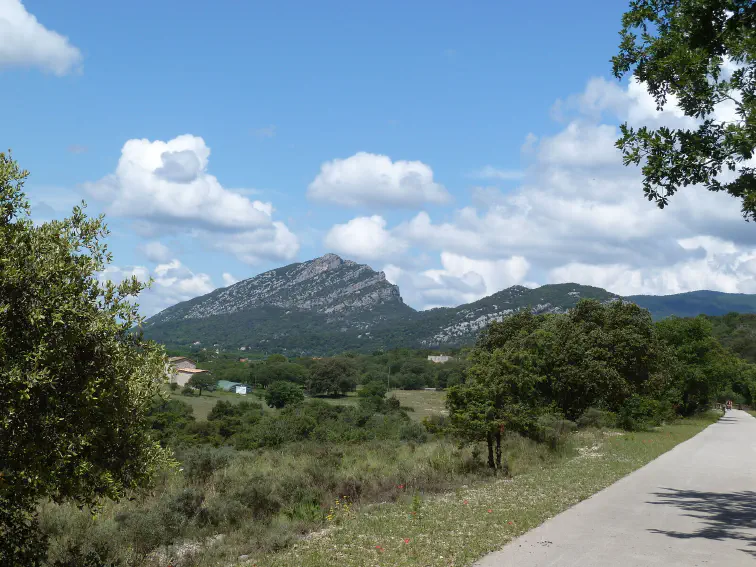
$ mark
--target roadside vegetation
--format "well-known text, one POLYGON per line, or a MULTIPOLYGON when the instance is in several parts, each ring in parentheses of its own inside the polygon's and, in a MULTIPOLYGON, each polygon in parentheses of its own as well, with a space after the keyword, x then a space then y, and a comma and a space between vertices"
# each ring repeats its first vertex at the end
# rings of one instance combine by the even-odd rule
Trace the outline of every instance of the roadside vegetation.
MULTIPOLYGON (((263 395, 237 401, 207 392, 213 384, 195 380, 213 406, 195 407, 162 390, 166 353, 161 345, 145 340, 139 330, 142 319, 132 301, 146 286, 135 278, 119 284, 103 281, 110 262, 103 219, 89 219, 80 206, 64 221, 32 223, 23 185, 27 175, 8 154, 0 153, 0 565, 12 567, 194 567, 375 566, 463 566, 648 462, 721 416, 709 409, 727 398, 752 408, 756 394, 756 369, 748 317, 667 319, 654 323, 646 310, 621 302, 582 301, 564 315, 533 315, 525 304, 518 314, 490 325, 470 352, 455 352, 455 362, 432 366, 423 351, 351 353, 321 359, 250 355, 248 363, 201 351, 194 353, 215 378, 246 382, 263 395), (436 406, 388 390, 446 389, 446 416, 436 406)), ((648 86, 660 109, 675 98, 688 117, 708 117, 721 102, 732 101, 735 119, 701 121, 696 130, 621 126, 620 148, 626 164, 642 167, 644 195, 664 208, 679 189, 697 185, 738 198, 745 218, 756 219, 755 170, 746 166, 754 151, 754 11, 751 3, 675 0, 668 2, 634 1, 623 19, 622 43, 612 66, 617 78, 630 74, 648 86)), ((311 351, 333 352, 340 335, 309 325, 311 351)))

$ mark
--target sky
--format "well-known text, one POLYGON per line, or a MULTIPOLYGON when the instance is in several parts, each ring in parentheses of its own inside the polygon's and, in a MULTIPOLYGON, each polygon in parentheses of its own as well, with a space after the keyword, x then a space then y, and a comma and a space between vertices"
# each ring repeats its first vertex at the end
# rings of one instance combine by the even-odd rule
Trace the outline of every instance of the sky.
POLYGON ((668 294, 700 289, 756 293, 756 227, 742 219, 738 200, 695 187, 684 188, 663 211, 644 198, 638 169, 625 167, 615 146, 619 125, 694 125, 673 103, 660 112, 641 84, 612 77, 610 59, 617 49, 621 17, 628 0, 516 2, 293 2, 183 1, 0 0, 0 143, 30 174, 25 187, 36 223, 63 218, 83 199, 90 215, 105 213, 113 262, 100 277, 116 280, 133 274, 155 282, 139 301, 145 315, 276 267, 332 252, 382 271, 399 286, 405 302, 418 309, 466 303, 510 286, 570 282, 600 286, 618 294, 668 294))

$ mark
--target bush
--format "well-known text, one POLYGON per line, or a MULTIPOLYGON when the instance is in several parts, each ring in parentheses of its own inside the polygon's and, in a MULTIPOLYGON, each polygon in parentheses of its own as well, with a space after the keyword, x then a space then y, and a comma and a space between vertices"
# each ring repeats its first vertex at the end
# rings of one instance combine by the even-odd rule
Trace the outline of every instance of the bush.
POLYGON ((280 409, 284 407, 299 404, 304 400, 304 393, 302 388, 294 383, 283 381, 277 381, 270 385, 265 394, 266 403, 271 407, 280 409))
POLYGON ((604 428, 615 427, 617 423, 617 416, 615 413, 594 408, 589 408, 577 419, 577 426, 580 428, 594 427, 595 428, 604 428))
POLYGON ((539 417, 536 424, 536 429, 538 440, 546 444, 551 450, 556 450, 562 447, 566 444, 569 434, 574 431, 577 427, 576 423, 562 418, 561 416, 552 414, 546 414, 539 417))
POLYGON ((185 386, 184 386, 181 392, 182 395, 187 396, 193 396, 194 394, 194 389, 187 385, 185 386))
POLYGON ((176 392, 178 390, 179 386, 177 383, 173 382, 172 381, 169 385, 169 387, 172 392, 176 392))
POLYGON ((205 447, 199 447, 186 450, 177 455, 183 466, 185 479, 191 483, 202 483, 208 480, 212 476, 214 472, 225 467, 230 461, 234 453, 234 450, 228 448, 220 449, 205 447))
POLYGON ((634 395, 625 402, 621 408, 618 415, 617 425, 622 428, 631 431, 638 431, 659 425, 664 421, 671 418, 674 414, 672 408, 667 404, 658 400, 640 396, 634 395))
POLYGON ((444 415, 432 415, 424 417, 421 423, 427 432, 434 435, 445 435, 449 430, 450 423, 448 417, 444 415))

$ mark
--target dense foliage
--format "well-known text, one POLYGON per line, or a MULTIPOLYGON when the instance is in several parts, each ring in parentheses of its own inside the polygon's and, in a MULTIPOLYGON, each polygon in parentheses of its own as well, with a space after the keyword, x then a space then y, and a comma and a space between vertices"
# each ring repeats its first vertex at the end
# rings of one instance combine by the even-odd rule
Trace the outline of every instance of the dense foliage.
POLYGON ((625 164, 642 164, 644 193, 663 208, 680 187, 699 184, 713 191, 724 191, 741 201, 745 219, 756 219, 756 170, 748 163, 756 148, 756 43, 753 38, 756 27, 756 11, 753 0, 635 0, 623 18, 620 51, 613 59, 613 71, 618 78, 629 72, 647 88, 660 110, 669 104, 678 104, 686 116, 696 119, 696 128, 632 128, 626 124, 622 126, 622 137, 616 144, 623 151, 625 164))
POLYGON ((128 331, 140 320, 135 306, 127 301, 145 287, 134 278, 117 285, 97 278, 111 259, 102 239, 108 233, 101 219, 89 219, 78 206, 69 219, 35 225, 28 217, 29 207, 21 188, 27 175, 9 156, 0 152, 0 565, 36 565, 44 555, 45 547, 36 534, 35 504, 45 499, 94 506, 104 497, 117 499, 127 491, 146 485, 168 457, 151 436, 144 420, 164 372, 164 349, 128 331))
POLYGON ((489 451, 488 464, 496 470, 502 466, 499 451, 502 431, 513 431, 543 441, 555 440, 580 420, 587 423, 608 419, 628 429, 642 428, 679 415, 688 415, 708 408, 720 395, 737 390, 743 402, 750 403, 756 392, 756 374, 753 367, 722 346, 713 335, 711 325, 705 317, 689 319, 670 318, 654 324, 648 312, 631 303, 617 301, 606 305, 586 299, 565 315, 534 315, 526 311, 490 325, 471 354, 472 366, 464 383, 450 388, 447 400, 452 423, 461 434, 473 439, 486 439, 489 451))

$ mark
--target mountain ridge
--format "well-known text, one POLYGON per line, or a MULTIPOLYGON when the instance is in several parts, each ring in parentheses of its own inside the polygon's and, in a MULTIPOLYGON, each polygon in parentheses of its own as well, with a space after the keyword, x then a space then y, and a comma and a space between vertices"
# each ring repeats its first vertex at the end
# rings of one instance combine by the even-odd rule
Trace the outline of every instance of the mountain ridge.
POLYGON ((370 350, 403 347, 448 348, 472 343, 480 330, 493 320, 498 320, 525 307, 536 313, 564 313, 584 297, 606 302, 624 299, 648 309, 656 319, 672 314, 686 316, 697 311, 711 316, 730 311, 756 313, 756 295, 703 291, 666 296, 639 295, 623 297, 601 288, 573 283, 548 284, 533 289, 515 285, 473 302, 454 307, 443 307, 419 311, 404 303, 398 287, 387 280, 384 273, 334 254, 327 254, 318 258, 277 268, 170 307, 146 320, 143 329, 147 337, 172 346, 186 347, 198 343, 204 346, 218 345, 225 348, 317 355, 352 350, 370 350))

